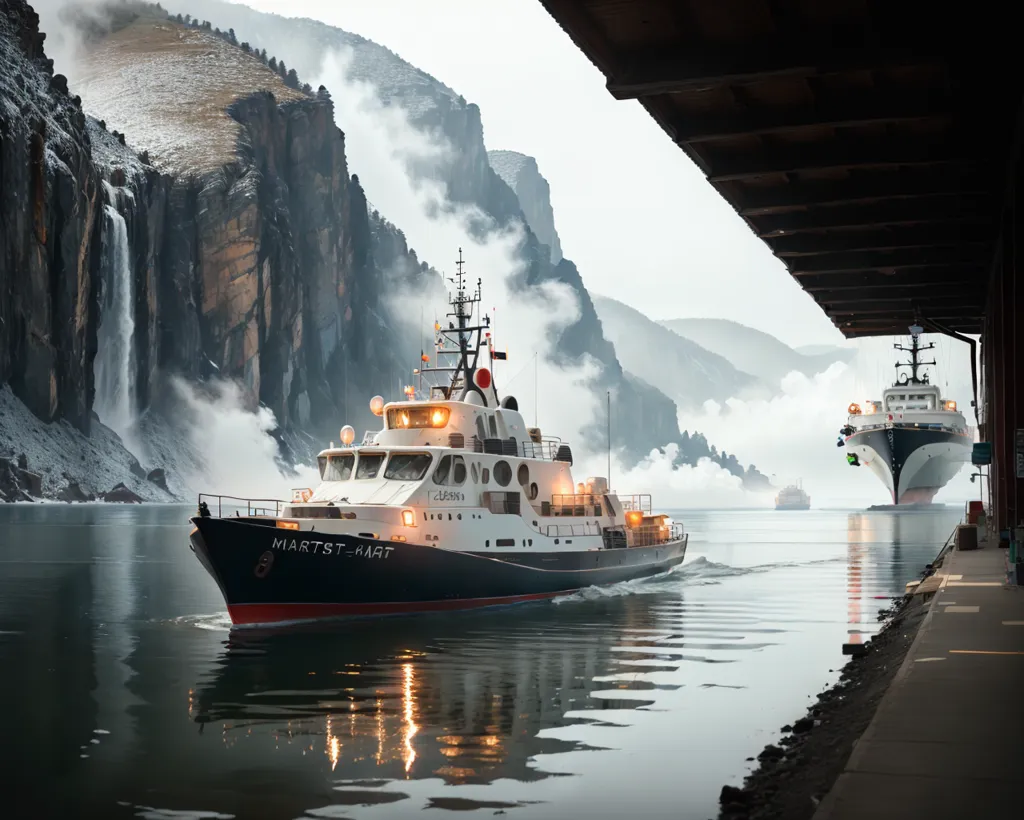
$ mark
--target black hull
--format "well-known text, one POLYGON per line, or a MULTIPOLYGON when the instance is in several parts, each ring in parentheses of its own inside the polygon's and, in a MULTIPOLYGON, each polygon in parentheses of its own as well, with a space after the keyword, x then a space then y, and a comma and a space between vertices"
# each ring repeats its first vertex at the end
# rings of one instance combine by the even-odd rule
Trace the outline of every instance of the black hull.
MULTIPOLYGON (((943 485, 939 482, 919 484, 901 490, 905 469, 915 452, 930 445, 959 444, 964 439, 963 435, 946 430, 938 430, 900 426, 858 432, 847 439, 849 445, 865 445, 870 447, 888 470, 891 480, 893 504, 928 504, 943 485)), ((914 478, 912 473, 905 478, 914 478)))
POLYGON ((663 573, 684 561, 686 539, 653 547, 549 553, 464 553, 427 546, 276 528, 272 520, 193 518, 194 527, 190 539, 194 552, 219 585, 234 624, 265 624, 341 617, 465 609, 509 604, 556 597, 590 586, 605 585, 663 573))

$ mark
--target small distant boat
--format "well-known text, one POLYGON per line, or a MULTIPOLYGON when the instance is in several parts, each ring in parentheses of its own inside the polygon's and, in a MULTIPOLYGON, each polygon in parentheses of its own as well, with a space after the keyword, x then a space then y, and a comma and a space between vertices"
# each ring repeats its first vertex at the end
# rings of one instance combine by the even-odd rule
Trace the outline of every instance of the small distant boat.
POLYGON ((806 510, 810 509, 810 497, 802 488, 801 481, 796 484, 790 485, 781 490, 777 495, 775 499, 775 510, 806 510))

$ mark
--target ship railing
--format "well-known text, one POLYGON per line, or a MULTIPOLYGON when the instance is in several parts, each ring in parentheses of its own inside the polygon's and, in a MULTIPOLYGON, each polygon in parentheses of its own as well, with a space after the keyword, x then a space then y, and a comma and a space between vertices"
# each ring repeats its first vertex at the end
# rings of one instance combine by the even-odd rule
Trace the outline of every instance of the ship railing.
POLYGON ((649 515, 652 511, 652 502, 650 494, 632 494, 628 495, 618 495, 618 498, 622 504, 625 511, 638 511, 649 515))
POLYGON ((559 448, 563 446, 564 442, 559 438, 555 437, 542 437, 540 441, 529 440, 521 442, 520 451, 521 457, 549 461, 554 461, 559 453, 559 448))
POLYGON ((600 517, 604 515, 604 506, 603 495, 590 493, 591 494, 553 494, 550 502, 545 501, 541 503, 541 514, 545 516, 564 517, 600 517))
POLYGON ((638 547, 657 546, 661 544, 682 540, 685 536, 683 525, 679 523, 666 523, 664 524, 647 524, 629 528, 629 546, 638 547))
POLYGON ((201 509, 205 501, 211 516, 220 518, 225 517, 225 511, 230 515, 242 516, 243 512, 246 517, 279 517, 282 509, 288 502, 276 499, 255 498, 257 499, 215 494, 199 494, 197 503, 201 509))

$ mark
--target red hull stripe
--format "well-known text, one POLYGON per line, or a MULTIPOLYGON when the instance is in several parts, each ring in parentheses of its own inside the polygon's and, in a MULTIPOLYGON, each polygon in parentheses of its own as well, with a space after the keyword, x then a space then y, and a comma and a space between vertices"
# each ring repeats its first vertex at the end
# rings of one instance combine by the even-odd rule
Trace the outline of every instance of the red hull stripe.
POLYGON ((332 618, 347 616, 410 613, 460 610, 542 600, 570 594, 576 590, 565 590, 556 592, 530 594, 502 597, 442 600, 415 602, 367 603, 320 603, 244 604, 228 605, 228 611, 234 625, 263 624, 332 618))

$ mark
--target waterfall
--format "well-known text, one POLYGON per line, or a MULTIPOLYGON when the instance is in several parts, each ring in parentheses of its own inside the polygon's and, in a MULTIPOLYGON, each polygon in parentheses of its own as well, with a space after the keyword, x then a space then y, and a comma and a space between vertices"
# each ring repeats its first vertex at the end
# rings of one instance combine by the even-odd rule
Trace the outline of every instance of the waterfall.
POLYGON ((126 221, 118 209, 118 205, 135 197, 128 191, 104 184, 107 202, 104 206, 104 240, 102 250, 102 272, 100 322, 98 332, 98 350, 95 362, 95 409, 101 421, 125 439, 135 419, 135 371, 133 346, 134 326, 134 286, 126 221))

